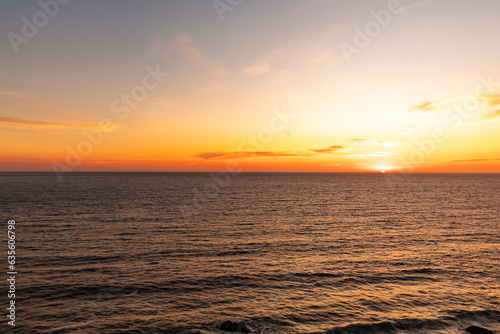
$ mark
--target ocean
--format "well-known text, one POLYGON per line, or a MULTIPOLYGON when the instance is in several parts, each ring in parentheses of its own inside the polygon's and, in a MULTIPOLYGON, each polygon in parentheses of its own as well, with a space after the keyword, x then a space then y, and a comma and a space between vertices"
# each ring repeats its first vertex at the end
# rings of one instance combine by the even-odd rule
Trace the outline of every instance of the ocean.
POLYGON ((7 273, 7 220, 16 220, 16 327, 7 325, 7 282, 3 289, 4 318, 0 333, 221 333, 218 328, 225 320, 242 321, 259 333, 462 333, 469 324, 500 331, 500 215, 500 174, 356 174, 242 173, 238 175, 211 175, 207 173, 66 173, 61 183, 53 173, 0 173, 1 211, 4 229, 3 254, 7 273))

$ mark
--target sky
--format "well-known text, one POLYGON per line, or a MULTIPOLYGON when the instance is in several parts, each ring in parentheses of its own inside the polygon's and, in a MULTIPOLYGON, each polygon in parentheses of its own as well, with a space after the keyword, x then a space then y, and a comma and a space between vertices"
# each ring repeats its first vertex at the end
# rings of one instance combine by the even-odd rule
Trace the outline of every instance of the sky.
POLYGON ((246 171, 374 172, 500 172, 500 45, 498 41, 500 2, 492 0, 240 0, 117 1, 20 0, 0 2, 0 171, 210 171, 236 169, 246 171))

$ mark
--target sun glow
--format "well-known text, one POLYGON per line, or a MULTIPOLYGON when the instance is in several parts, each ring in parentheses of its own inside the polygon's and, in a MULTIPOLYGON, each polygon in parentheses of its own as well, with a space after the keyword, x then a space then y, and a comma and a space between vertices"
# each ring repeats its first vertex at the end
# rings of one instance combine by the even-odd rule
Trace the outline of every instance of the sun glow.
POLYGON ((373 166, 373 170, 376 170, 383 174, 387 173, 388 172, 393 169, 394 169, 394 167, 386 164, 381 164, 373 166))
MULTIPOLYGON (((359 14, 376 10, 372 1, 345 1, 341 7, 334 1, 314 1, 314 5, 303 5, 304 1, 255 1, 253 9, 238 7, 237 12, 225 11, 224 17, 241 16, 247 19, 231 20, 231 29, 221 29, 214 9, 204 5, 194 14, 189 1, 155 2, 149 6, 141 6, 141 17, 135 17, 136 5, 110 5, 110 15, 71 25, 72 17, 94 16, 93 9, 79 1, 66 20, 55 24, 42 38, 45 42, 25 45, 26 39, 0 38, 0 49, 22 52, 23 57, 0 57, 0 133, 10 141, 0 144, 0 171, 163 171, 226 171, 228 163, 249 172, 362 172, 382 174, 433 172, 500 172, 499 140, 500 104, 500 67, 496 66, 500 45, 492 42, 500 26, 496 16, 500 2, 477 2, 458 0, 470 14, 466 22, 460 22, 460 12, 453 11, 445 17, 438 15, 447 5, 437 1, 421 0, 422 6, 406 6, 405 12, 412 12, 412 20, 404 23, 404 29, 387 28, 372 48, 350 53, 359 36, 352 33, 359 14), (432 22, 450 27, 438 35, 433 29, 422 29, 422 22, 432 22), (83 50, 93 50, 90 54, 75 52, 67 45, 76 45, 83 50), (473 48, 462 48, 469 38, 475 43, 473 48), (259 27, 252 27, 254 14, 258 15, 259 27), (186 21, 186 12, 195 15, 196 19, 186 21), (291 15, 269 15, 285 11, 291 15), (301 25, 294 19, 300 13, 301 25), (41 92, 39 82, 46 83, 41 92), (101 38, 104 30, 109 38, 101 38)), ((9 1, 16 12, 32 11, 27 2, 9 1)), ((5 23, 16 27, 15 18, 5 23)))

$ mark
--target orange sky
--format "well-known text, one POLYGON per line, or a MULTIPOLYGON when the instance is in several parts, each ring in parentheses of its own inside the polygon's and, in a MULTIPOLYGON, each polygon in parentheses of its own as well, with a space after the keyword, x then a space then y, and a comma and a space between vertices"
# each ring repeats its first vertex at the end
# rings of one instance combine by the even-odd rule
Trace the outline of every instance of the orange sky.
POLYGON ((37 4, 8 3, 1 8, 0 23, 7 36, 1 42, 0 65, 4 72, 0 80, 0 171, 196 171, 225 170, 230 163, 235 163, 244 171, 294 171, 357 172, 385 170, 389 172, 500 172, 500 69, 497 65, 500 54, 496 33, 500 27, 497 17, 499 2, 441 1, 402 1, 399 7, 391 8, 388 1, 329 1, 297 0, 269 2, 261 1, 246 2, 222 13, 209 3, 188 0, 176 3, 152 4, 111 2, 95 7, 73 2, 66 5, 31 37, 24 34, 22 17, 30 18, 41 9, 37 4))

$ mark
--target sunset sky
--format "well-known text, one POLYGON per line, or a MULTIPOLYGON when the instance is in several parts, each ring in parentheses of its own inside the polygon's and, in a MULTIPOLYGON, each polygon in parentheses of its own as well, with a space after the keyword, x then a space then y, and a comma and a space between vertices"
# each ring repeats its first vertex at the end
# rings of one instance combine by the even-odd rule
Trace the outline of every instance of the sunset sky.
POLYGON ((200 171, 221 170, 234 161, 245 171, 337 171, 500 172, 500 46, 498 42, 500 2, 492 0, 400 0, 371 1, 334 0, 248 0, 108 1, 44 0, 45 9, 36 1, 2 1, 0 5, 0 134, 0 171, 51 171, 55 168, 78 171, 200 171))

